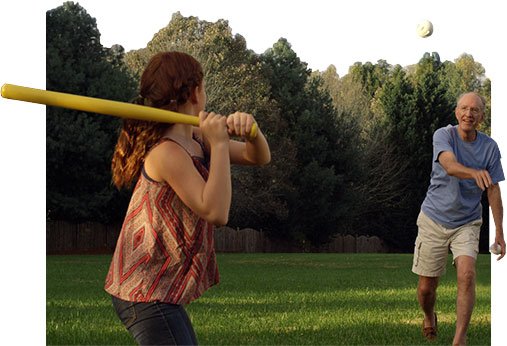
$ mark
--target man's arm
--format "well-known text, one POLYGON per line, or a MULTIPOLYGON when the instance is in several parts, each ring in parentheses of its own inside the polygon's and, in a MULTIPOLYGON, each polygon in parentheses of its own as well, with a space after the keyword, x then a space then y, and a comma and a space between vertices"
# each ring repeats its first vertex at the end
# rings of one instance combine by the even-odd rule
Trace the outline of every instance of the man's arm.
POLYGON ((503 229, 503 208, 500 189, 499 184, 494 184, 489 187, 487 192, 488 198, 496 228, 496 233, 494 246, 500 245, 502 249, 501 255, 496 259, 499 260, 505 256, 506 252, 506 244, 504 240, 503 229))
POLYGON ((491 178, 487 170, 478 170, 466 167, 458 162, 453 152, 448 151, 444 151, 438 155, 438 160, 443 167, 450 176, 456 177, 460 179, 474 179, 478 185, 483 191, 493 185, 491 178))

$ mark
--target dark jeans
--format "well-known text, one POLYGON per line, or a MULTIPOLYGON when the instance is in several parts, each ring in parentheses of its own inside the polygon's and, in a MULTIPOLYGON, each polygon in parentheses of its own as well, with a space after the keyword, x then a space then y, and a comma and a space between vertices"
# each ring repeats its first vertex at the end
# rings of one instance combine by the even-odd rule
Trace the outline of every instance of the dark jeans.
POLYGON ((112 296, 113 305, 117 314, 121 321, 132 335, 139 345, 198 345, 197 340, 190 320, 183 306, 166 303, 156 302, 143 303, 126 301, 120 299, 112 296))

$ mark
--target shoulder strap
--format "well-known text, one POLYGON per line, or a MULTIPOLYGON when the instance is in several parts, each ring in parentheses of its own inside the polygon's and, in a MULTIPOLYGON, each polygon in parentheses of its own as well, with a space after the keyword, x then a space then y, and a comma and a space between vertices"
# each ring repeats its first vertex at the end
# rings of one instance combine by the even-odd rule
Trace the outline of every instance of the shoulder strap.
POLYGON ((197 136, 194 133, 192 136, 195 141, 200 145, 203 152, 204 153, 206 153, 206 149, 205 148, 204 143, 201 139, 201 138, 197 136))
POLYGON ((169 141, 174 143, 181 147, 191 158, 192 156, 185 147, 184 147, 179 143, 176 141, 172 139, 167 137, 163 137, 158 141, 150 148, 148 152, 152 150, 157 146, 162 143, 169 141))

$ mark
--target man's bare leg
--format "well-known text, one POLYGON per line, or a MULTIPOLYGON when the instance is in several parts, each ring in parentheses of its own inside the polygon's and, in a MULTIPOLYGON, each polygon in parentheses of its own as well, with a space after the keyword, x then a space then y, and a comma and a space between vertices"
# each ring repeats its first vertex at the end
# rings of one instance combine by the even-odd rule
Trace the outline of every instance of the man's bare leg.
POLYGON ((466 334, 474 307, 475 301, 475 259, 469 256, 460 256, 455 259, 455 263, 457 271, 458 291, 456 303, 456 312, 457 316, 455 338, 454 336, 453 345, 466 345, 466 334))
POLYGON ((432 277, 420 276, 418 285, 417 294, 419 303, 425 315, 424 320, 424 327, 428 327, 435 326, 435 317, 434 308, 436 301, 436 291, 439 281, 439 277, 432 277))

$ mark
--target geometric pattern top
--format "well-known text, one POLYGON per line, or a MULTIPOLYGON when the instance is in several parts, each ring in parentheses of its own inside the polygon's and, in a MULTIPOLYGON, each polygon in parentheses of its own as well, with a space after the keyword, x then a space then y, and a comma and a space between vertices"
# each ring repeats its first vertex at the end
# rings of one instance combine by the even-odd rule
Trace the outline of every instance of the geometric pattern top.
MULTIPOLYGON (((160 301, 175 304, 187 304, 196 299, 210 287, 218 283, 219 277, 214 248, 213 236, 214 226, 198 216, 180 200, 170 185, 154 181, 148 177, 144 169, 135 186, 105 282, 105 290, 112 295, 127 301, 142 302, 160 301)), ((195 167, 207 182, 210 161, 206 155, 204 159, 191 156, 195 167)), ((173 141, 164 137, 157 145, 165 141, 173 141)), ((201 142, 195 138, 201 146, 201 142)))

